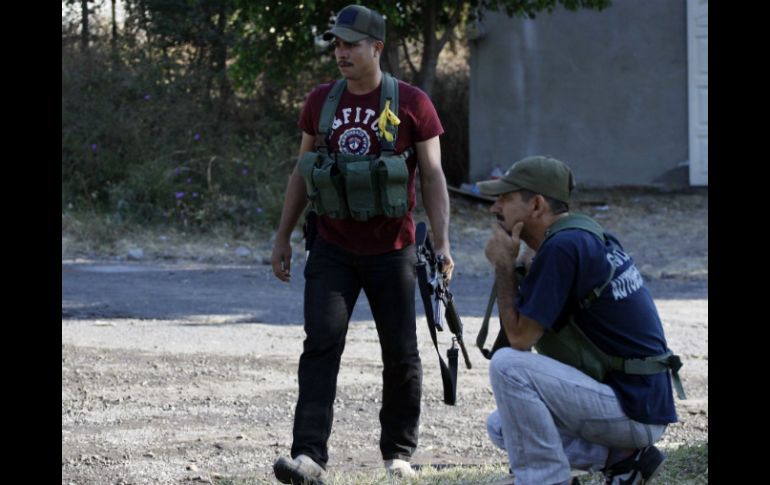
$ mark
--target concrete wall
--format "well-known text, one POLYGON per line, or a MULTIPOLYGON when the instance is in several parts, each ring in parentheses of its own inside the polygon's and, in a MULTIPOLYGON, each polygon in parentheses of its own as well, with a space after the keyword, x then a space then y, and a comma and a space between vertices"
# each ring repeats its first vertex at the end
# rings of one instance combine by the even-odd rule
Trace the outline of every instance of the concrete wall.
POLYGON ((486 11, 480 28, 486 33, 479 39, 471 41, 470 118, 470 179, 474 181, 487 178, 495 164, 505 170, 517 159, 536 154, 548 154, 567 162, 575 171, 578 187, 628 185, 687 185, 688 129, 686 2, 679 0, 616 0, 604 11, 580 10, 573 13, 559 6, 552 14, 541 13, 534 20, 509 17, 486 11))

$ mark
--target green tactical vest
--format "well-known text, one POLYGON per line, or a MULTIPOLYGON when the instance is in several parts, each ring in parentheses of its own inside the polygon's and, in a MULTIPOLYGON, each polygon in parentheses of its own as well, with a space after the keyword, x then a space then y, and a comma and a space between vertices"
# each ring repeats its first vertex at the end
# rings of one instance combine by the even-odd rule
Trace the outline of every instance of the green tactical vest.
MULTIPOLYGON (((678 372, 682 365, 681 359, 669 350, 665 354, 638 359, 625 359, 606 354, 594 344, 576 324, 573 313, 563 327, 546 331, 535 345, 537 352, 576 368, 602 383, 610 370, 620 371, 627 374, 648 375, 671 371, 674 385, 680 399, 686 399, 678 372)), ((592 233, 606 245, 607 241, 603 228, 595 221, 587 216, 575 214, 560 219, 546 231, 543 243, 555 234, 566 229, 579 229, 592 233)), ((611 281, 615 271, 614 265, 610 264, 611 268, 609 276, 603 284, 594 289, 579 302, 578 307, 582 310, 589 308, 611 281)))
MULTIPOLYGON (((358 221, 365 221, 379 215, 390 217, 400 217, 406 215, 408 208, 407 187, 409 175, 406 159, 413 153, 411 147, 398 155, 394 152, 398 129, 391 123, 386 128, 394 137, 389 142, 381 132, 378 136, 382 152, 377 155, 352 155, 329 152, 327 145, 329 133, 340 100, 347 84, 345 80, 336 80, 325 101, 321 112, 315 150, 303 154, 298 163, 299 172, 305 183, 308 197, 314 210, 319 214, 338 219, 352 218, 358 221)), ((394 113, 398 114, 398 80, 383 71, 380 101, 380 112, 384 110, 388 100, 394 113)))

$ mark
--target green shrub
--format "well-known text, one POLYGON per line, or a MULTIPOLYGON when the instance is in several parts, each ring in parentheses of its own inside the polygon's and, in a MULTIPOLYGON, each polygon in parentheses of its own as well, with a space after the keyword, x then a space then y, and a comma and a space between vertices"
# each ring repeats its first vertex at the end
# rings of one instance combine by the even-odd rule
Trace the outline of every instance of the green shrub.
POLYGON ((130 65, 113 61, 109 56, 95 48, 87 58, 75 52, 62 53, 62 208, 117 215, 117 221, 179 224, 185 227, 202 228, 215 222, 227 222, 234 225, 273 224, 277 219, 288 174, 292 167, 299 139, 295 121, 297 114, 290 109, 264 111, 253 105, 234 101, 224 107, 214 98, 207 99, 204 76, 175 78, 173 74, 180 67, 170 60, 154 63, 146 59, 130 65))
MULTIPOLYGON (((116 56, 106 43, 95 42, 87 56, 78 49, 63 46, 62 53, 62 210, 106 216, 115 223, 167 224, 201 232, 223 224, 238 230, 245 228, 275 228, 278 222, 288 175, 293 168, 301 136, 296 123, 306 92, 329 78, 309 71, 278 86, 263 80, 247 95, 239 90, 224 100, 207 67, 191 63, 185 50, 156 49, 137 43, 124 43, 116 56)), ((442 161, 449 183, 458 185, 467 178, 467 68, 440 71, 433 98, 447 133, 442 138, 442 161)))

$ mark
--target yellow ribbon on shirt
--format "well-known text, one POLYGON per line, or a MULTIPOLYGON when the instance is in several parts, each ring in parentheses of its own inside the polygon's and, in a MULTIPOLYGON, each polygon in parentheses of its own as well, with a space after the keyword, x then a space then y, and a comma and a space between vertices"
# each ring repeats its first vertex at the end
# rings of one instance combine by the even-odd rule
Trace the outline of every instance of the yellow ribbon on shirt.
POLYGON ((384 134, 386 140, 390 142, 394 141, 394 136, 391 132, 387 130, 387 125, 389 121, 393 126, 397 126, 400 124, 400 120, 394 112, 390 110, 390 100, 386 100, 385 106, 379 118, 378 124, 380 132, 384 134))

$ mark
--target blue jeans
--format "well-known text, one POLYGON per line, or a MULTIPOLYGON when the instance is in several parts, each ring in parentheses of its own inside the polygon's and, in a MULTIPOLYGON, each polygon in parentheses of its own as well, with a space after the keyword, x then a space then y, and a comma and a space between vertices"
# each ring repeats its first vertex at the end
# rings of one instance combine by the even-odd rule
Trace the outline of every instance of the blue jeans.
POLYGON ((658 442, 667 425, 649 425, 632 420, 625 415, 612 389, 572 367, 545 356, 506 347, 495 352, 490 364, 490 378, 498 409, 489 416, 487 423, 488 435, 498 447, 506 450, 517 485, 559 484, 569 480, 571 468, 594 471, 604 468, 610 449, 638 449, 658 442))
POLYGON ((383 366, 383 390, 380 417, 381 428, 380 447, 383 459, 402 459, 409 460, 417 445, 422 379, 422 369, 417 344, 415 306, 416 253, 413 245, 396 251, 374 256, 356 256, 318 237, 311 250, 304 274, 306 280, 304 299, 305 330, 306 336, 298 369, 299 392, 294 421, 292 458, 303 453, 325 467, 328 460, 327 442, 331 432, 337 377, 349 322, 357 298, 363 288, 370 305, 379 337, 383 366))

